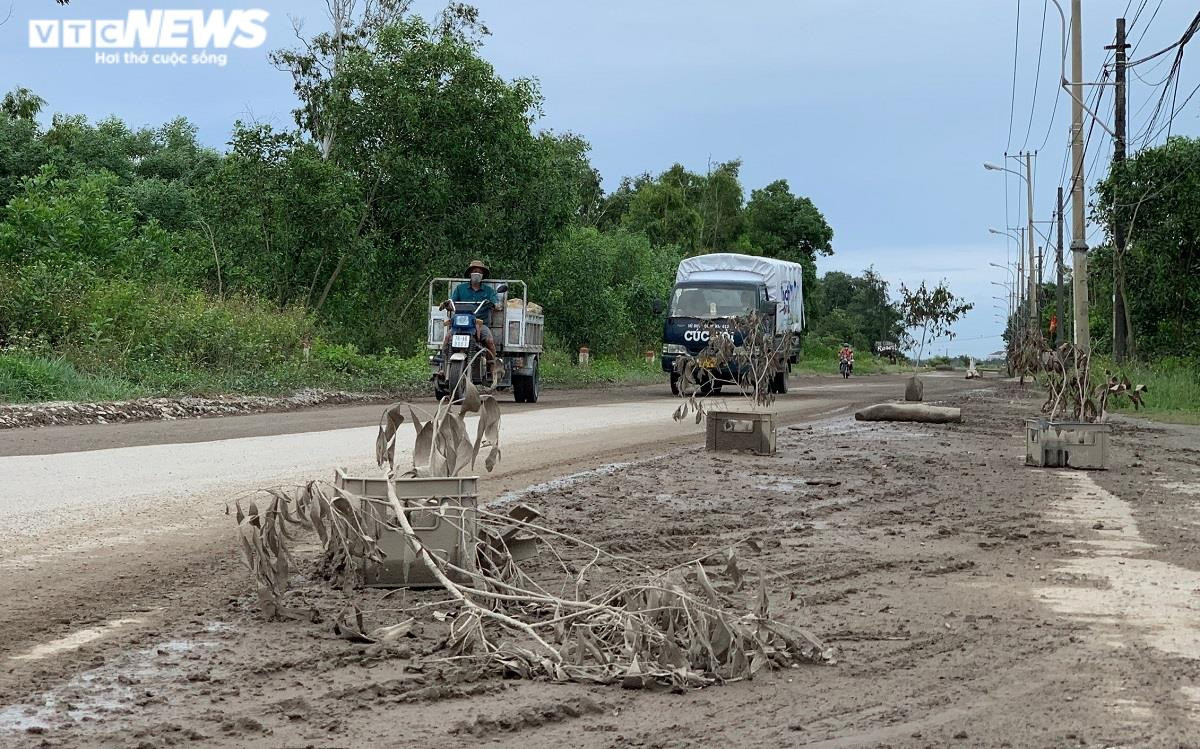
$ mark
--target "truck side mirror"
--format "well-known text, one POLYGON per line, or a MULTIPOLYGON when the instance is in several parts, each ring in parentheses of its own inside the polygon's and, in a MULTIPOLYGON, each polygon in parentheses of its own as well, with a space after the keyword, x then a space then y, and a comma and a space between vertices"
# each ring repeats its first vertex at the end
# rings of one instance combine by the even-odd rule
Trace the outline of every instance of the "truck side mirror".
POLYGON ((501 283, 494 288, 494 291, 498 294, 502 294, 508 292, 508 284, 501 283))
POLYGON ((763 299, 765 300, 760 300, 758 308, 759 313, 763 315, 774 315, 777 310, 776 303, 772 301, 763 299))
POLYGON ((654 315, 661 315, 664 310, 664 305, 662 301, 658 299, 653 299, 650 303, 651 310, 654 315))

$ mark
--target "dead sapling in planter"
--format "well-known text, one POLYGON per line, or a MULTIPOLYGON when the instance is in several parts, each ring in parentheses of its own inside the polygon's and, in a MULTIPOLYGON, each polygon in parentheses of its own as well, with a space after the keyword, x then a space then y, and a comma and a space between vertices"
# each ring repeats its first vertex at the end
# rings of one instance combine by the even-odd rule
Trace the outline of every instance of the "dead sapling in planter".
POLYGON ((1027 377, 1033 380, 1050 365, 1051 349, 1039 330, 1024 328, 1014 332, 1009 342, 1007 353, 1008 366, 1011 373, 1020 378, 1019 383, 1023 386, 1027 377))
POLYGON ((682 400, 673 417, 678 422, 694 415, 696 423, 707 418, 706 448, 710 450, 740 450, 769 455, 775 453, 776 437, 775 413, 770 409, 777 395, 787 392, 787 370, 794 344, 793 335, 776 335, 770 317, 756 313, 746 316, 705 323, 700 333, 709 343, 699 354, 681 354, 674 360, 682 400), (735 407, 720 400, 715 408, 709 407, 705 396, 728 391, 737 393, 735 407))
POLYGON ((906 385, 905 401, 923 401, 923 384, 917 374, 917 368, 922 360, 924 348, 927 342, 943 337, 951 341, 954 337, 953 325, 975 305, 965 302, 950 291, 943 280, 930 290, 923 280, 917 289, 911 290, 902 283, 900 288, 901 298, 899 306, 902 317, 904 330, 903 337, 909 348, 916 344, 918 349, 913 375, 906 385), (921 335, 919 343, 910 331, 918 331, 921 335))
POLYGON ((343 481, 341 486, 316 481, 292 492, 270 491, 238 514, 243 553, 268 618, 290 613, 284 602, 295 542, 301 533, 314 532, 322 545, 322 566, 332 583, 352 591, 363 583, 365 570, 388 559, 380 538, 395 533, 404 542, 408 559, 439 592, 432 600, 377 612, 365 611, 352 602, 336 619, 337 633, 361 643, 413 636, 413 622, 441 622, 446 634, 432 658, 446 667, 499 676, 641 687, 692 688, 751 678, 761 670, 830 661, 833 653, 811 634, 770 617, 768 592, 761 577, 757 592, 746 586, 733 548, 715 550, 669 568, 658 568, 548 527, 529 507, 503 514, 475 507, 473 533, 456 510, 441 513, 474 541, 475 558, 459 561, 431 542, 412 518, 431 509, 406 497, 405 481, 463 479, 486 447, 485 468, 490 471, 499 457, 499 409, 493 397, 480 395, 468 382, 461 405, 444 398, 433 416, 425 421, 409 411, 417 433, 411 469, 402 475, 396 465, 396 439, 405 418, 402 405, 389 408, 381 421, 376 447, 382 492, 343 481), (734 578, 726 581, 700 563, 719 554, 734 578), (480 417, 472 440, 466 418, 474 413, 480 417), (540 550, 530 556, 529 543, 540 550))
POLYGON ((1144 385, 1137 385, 1106 370, 1099 376, 1092 369, 1093 362, 1088 352, 1070 342, 1046 352, 1044 381, 1048 396, 1042 407, 1043 417, 1026 422, 1026 464, 1037 466, 1069 467, 1083 469, 1106 469, 1108 465, 1108 451, 1111 426, 1107 421, 1109 403, 1115 399, 1128 398, 1136 410, 1143 405, 1142 398, 1147 391, 1144 385))
POLYGON ((924 383, 916 374, 926 342, 942 337, 953 340, 953 325, 974 305, 964 302, 950 292, 943 281, 930 290, 923 281, 917 289, 911 290, 901 283, 901 309, 905 330, 904 337, 909 346, 917 345, 918 350, 913 374, 906 384, 905 403, 885 403, 869 406, 856 412, 855 419, 861 421, 898 421, 928 423, 961 423, 961 410, 957 408, 932 406, 920 403, 924 398, 924 383), (922 331, 919 343, 907 330, 918 330, 922 331))

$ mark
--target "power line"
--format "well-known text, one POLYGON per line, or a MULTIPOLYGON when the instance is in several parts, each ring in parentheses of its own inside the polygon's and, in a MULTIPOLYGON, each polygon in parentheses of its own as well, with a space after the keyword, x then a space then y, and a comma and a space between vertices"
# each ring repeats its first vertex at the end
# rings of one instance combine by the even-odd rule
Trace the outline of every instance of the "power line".
POLYGON ((1037 104, 1040 79, 1040 72, 1044 49, 1046 17, 1047 17, 1049 0, 1044 0, 1043 5, 1043 12, 1039 42, 1039 47, 1033 92, 1026 135, 1022 147, 1022 151, 1027 148, 1037 104))
POLYGON ((1058 104, 1062 91, 1062 85, 1057 85, 1054 102, 1046 133, 1043 142, 1037 151, 1044 150, 1049 140, 1056 118, 1058 104))
POLYGON ((1005 151, 1007 152, 1011 147, 1012 131, 1015 112, 1015 103, 1018 67, 1019 38, 1020 24, 1020 0, 1016 1, 1016 18, 1014 38, 1013 69, 1010 108, 1010 116, 1005 151))
MULTIPOLYGON (((1138 39, 1134 44, 1131 50, 1131 54, 1135 53, 1146 36, 1151 25, 1152 25, 1163 5, 1163 0, 1158 0, 1157 6, 1146 24, 1143 28, 1142 32, 1138 39)), ((1136 25, 1137 17, 1134 17, 1134 25, 1136 25)), ((1142 6, 1144 8, 1146 4, 1144 0, 1142 6)), ((1139 17, 1141 12, 1139 8, 1139 17)))
POLYGON ((1198 13, 1181 38, 1171 45, 1152 54, 1131 62, 1127 63, 1127 67, 1135 67, 1158 57, 1178 47, 1183 47, 1200 29, 1200 13, 1198 13))

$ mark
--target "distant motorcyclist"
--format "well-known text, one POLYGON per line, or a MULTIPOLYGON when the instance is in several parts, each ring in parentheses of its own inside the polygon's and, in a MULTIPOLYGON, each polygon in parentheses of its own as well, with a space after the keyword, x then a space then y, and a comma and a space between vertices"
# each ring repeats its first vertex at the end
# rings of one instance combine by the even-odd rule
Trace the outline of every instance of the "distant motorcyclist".
POLYGON ((853 350, 849 343, 844 343, 838 354, 839 362, 839 371, 846 379, 853 370, 854 358, 853 350))
MULTIPOLYGON (((487 323, 493 310, 499 305, 499 298, 493 287, 483 284, 483 280, 489 275, 489 268, 480 260, 472 260, 467 269, 468 282, 458 284, 452 291, 450 302, 462 302, 476 304, 486 301, 491 303, 482 306, 476 314, 476 338, 488 353, 488 363, 489 371, 493 370, 496 356, 496 343, 487 323)), ((450 356, 450 321, 449 317, 443 322, 446 329, 442 346, 442 372, 450 356)), ((442 306, 450 306, 449 313, 454 313, 451 305, 442 306)))

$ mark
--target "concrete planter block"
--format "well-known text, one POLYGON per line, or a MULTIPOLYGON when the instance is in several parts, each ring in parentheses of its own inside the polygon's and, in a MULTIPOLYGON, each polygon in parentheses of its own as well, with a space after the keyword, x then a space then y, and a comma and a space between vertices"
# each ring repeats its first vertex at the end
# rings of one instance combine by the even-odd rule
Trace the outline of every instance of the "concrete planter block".
MULTIPOLYGON (((432 554, 468 571, 477 570, 478 536, 478 477, 448 477, 444 478, 405 478, 392 481, 398 497, 410 509, 407 515, 418 539, 432 554)), ((386 556, 382 563, 368 562, 364 569, 364 583, 370 587, 438 587, 439 583, 412 550, 402 531, 385 527, 398 525, 391 507, 367 499, 387 499, 385 478, 348 476, 342 468, 335 473, 335 486, 364 499, 362 508, 380 521, 382 527, 378 544, 386 556)), ((449 573, 450 578, 469 583, 464 575, 449 573)))
POLYGON ((1045 467, 1067 467, 1085 470, 1104 470, 1108 468, 1111 425, 1107 423, 1095 423, 1068 421, 1051 421, 1043 419, 1031 419, 1027 421, 1026 440, 1026 465, 1045 467))
POLYGON ((923 401, 923 383, 918 377, 914 375, 906 382, 905 396, 905 400, 909 402, 919 402, 923 401))
POLYGON ((774 413, 719 411, 714 411, 707 414, 706 431, 706 449, 712 451, 745 451, 763 455, 773 455, 776 451, 776 425, 774 413))

